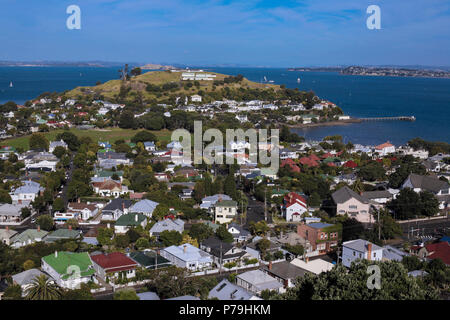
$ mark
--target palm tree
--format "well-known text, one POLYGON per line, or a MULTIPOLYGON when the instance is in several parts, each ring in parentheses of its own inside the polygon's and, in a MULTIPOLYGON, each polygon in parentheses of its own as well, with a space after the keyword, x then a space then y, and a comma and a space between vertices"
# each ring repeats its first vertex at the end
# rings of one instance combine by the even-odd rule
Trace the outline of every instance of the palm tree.
POLYGON ((48 277, 44 275, 36 276, 32 281, 31 287, 27 289, 26 294, 26 300, 60 300, 62 293, 59 287, 51 281, 50 281, 48 277))

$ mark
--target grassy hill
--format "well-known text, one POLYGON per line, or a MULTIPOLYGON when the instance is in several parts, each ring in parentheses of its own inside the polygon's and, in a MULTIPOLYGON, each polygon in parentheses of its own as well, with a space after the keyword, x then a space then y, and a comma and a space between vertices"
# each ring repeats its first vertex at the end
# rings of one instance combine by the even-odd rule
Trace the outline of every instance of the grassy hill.
MULTIPOLYGON (((65 94, 71 98, 76 98, 81 95, 82 96, 88 92, 95 92, 102 95, 106 98, 113 98, 119 94, 121 86, 123 85, 127 88, 130 88, 130 93, 136 92, 134 93, 140 92, 144 98, 158 98, 155 93, 147 92, 146 88, 148 84, 157 85, 162 85, 168 83, 176 83, 180 85, 179 89, 171 90, 170 93, 191 95, 199 90, 208 91, 212 91, 214 86, 213 81, 199 81, 201 87, 197 88, 193 87, 186 90, 183 85, 189 81, 181 81, 181 72, 159 71, 151 71, 132 78, 124 83, 120 80, 111 80, 105 83, 90 87, 78 87, 65 94)), ((270 88, 277 90, 281 89, 279 85, 252 82, 245 78, 240 83, 229 83, 215 86, 215 90, 219 90, 225 87, 234 88, 269 89, 270 88)), ((216 75, 216 80, 223 80, 229 76, 213 72, 204 72, 216 75)))
MULTIPOLYGON (((111 144, 118 140, 122 139, 126 141, 132 138, 137 133, 142 130, 125 129, 117 128, 96 129, 86 130, 82 130, 73 128, 69 130, 80 138, 83 137, 91 137, 94 142, 101 141, 109 141, 111 144)), ((27 135, 25 136, 7 139, 1 142, 1 146, 12 146, 16 148, 22 148, 25 150, 29 150, 29 139, 31 135, 27 135)), ((170 142, 171 134, 170 130, 160 130, 158 131, 149 131, 155 134, 159 141, 170 142)), ((49 141, 54 141, 59 133, 65 132, 61 129, 43 133, 49 141)))

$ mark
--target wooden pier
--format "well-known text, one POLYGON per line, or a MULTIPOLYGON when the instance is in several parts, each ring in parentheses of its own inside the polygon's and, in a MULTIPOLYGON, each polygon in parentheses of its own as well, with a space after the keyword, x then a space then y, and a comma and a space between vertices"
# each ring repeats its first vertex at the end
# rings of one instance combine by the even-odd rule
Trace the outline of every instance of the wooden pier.
POLYGON ((415 116, 398 116, 394 117, 377 117, 363 118, 359 118, 359 120, 364 121, 384 121, 388 120, 405 121, 414 121, 416 120, 415 116))

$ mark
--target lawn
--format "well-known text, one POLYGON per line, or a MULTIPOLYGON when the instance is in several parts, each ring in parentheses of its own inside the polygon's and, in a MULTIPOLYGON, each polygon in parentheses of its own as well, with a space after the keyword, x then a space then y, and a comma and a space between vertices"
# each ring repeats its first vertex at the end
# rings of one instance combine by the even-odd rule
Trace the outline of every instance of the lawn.
MULTIPOLYGON (((127 141, 128 140, 141 130, 113 128, 82 130, 73 128, 69 131, 80 137, 91 137, 95 141, 109 141, 111 144, 120 139, 127 141)), ((16 138, 12 138, 5 140, 0 143, 2 145, 12 146, 16 148, 22 148, 25 150, 29 150, 29 141, 30 135, 29 135, 16 138)), ((171 132, 168 130, 161 130, 157 131, 149 131, 156 135, 159 141, 169 142, 171 137, 171 132)), ((49 141, 55 140, 58 134, 65 130, 60 129, 58 130, 53 130, 44 134, 49 141)))

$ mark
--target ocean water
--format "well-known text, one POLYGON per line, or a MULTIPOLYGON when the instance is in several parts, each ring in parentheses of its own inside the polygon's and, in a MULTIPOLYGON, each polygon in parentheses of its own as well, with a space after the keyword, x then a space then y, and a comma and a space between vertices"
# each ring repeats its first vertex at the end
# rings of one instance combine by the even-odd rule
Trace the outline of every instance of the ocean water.
MULTIPOLYGON (((389 141, 397 145, 402 144, 415 137, 420 137, 426 140, 450 142, 450 79, 351 76, 341 75, 335 72, 291 72, 284 69, 254 68, 205 68, 208 70, 231 75, 242 74, 250 80, 260 82, 265 77, 275 83, 302 90, 312 90, 321 98, 332 101, 343 109, 344 113, 354 117, 415 116, 416 122, 399 121, 386 121, 368 122, 336 126, 318 127, 292 130, 310 140, 319 140, 328 135, 338 134, 343 136, 345 141, 372 145, 389 141), (299 85, 297 78, 302 79, 299 85)), ((0 103, 12 100, 19 104, 36 97, 44 91, 59 92, 79 86, 90 86, 99 81, 103 82, 118 78, 118 67, 99 68, 91 67, 0 67, 0 103), (9 88, 10 80, 14 86, 9 88)))

